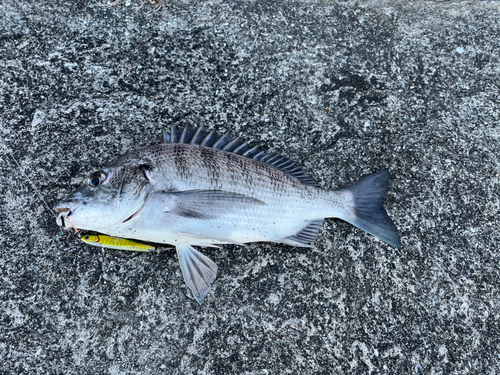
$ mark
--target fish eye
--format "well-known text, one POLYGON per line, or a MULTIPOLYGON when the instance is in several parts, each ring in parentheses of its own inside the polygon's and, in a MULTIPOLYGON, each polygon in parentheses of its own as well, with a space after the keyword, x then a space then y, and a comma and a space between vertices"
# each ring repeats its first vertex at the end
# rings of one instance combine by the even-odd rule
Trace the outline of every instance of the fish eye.
POLYGON ((98 186, 103 182, 105 181, 106 177, 107 177, 105 173, 101 171, 97 171, 99 172, 95 172, 89 176, 88 180, 88 184, 93 187, 97 187, 98 186))
POLYGON ((89 240, 91 238, 89 237, 91 236, 88 235, 84 236, 85 241, 86 240, 89 240))

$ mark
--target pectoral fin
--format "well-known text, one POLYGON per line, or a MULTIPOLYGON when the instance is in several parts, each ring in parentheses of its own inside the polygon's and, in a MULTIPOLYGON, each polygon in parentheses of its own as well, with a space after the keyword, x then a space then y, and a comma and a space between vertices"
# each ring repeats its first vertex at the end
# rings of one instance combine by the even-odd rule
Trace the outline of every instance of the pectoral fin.
POLYGON ((210 219, 226 213, 236 211, 250 205, 264 205, 265 203, 257 199, 241 194, 232 192, 217 190, 189 190, 191 191, 173 192, 162 192, 166 204, 164 210, 177 215, 190 218, 205 219, 210 219))
POLYGON ((176 247, 178 257, 184 281, 191 290, 195 299, 201 304, 204 298, 208 293, 211 283, 215 280, 217 272, 217 265, 211 260, 188 244, 179 244, 176 247))

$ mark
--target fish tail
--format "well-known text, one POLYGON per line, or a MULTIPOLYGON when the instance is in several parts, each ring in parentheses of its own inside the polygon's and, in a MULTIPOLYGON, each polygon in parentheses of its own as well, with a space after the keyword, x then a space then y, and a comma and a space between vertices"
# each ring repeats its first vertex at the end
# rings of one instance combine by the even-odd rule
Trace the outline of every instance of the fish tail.
POLYGON ((340 190, 349 197, 353 195, 348 204, 349 207, 348 212, 342 219, 392 245, 396 247, 400 247, 400 237, 397 228, 383 207, 384 202, 386 201, 389 184, 389 174, 387 168, 377 173, 372 174, 362 179, 356 183, 340 190))

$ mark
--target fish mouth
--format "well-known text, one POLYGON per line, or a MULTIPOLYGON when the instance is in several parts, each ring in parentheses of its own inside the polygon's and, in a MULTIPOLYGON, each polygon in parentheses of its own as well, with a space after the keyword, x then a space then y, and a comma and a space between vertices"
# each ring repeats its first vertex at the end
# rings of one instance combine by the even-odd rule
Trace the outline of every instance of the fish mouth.
POLYGON ((71 209, 66 207, 62 208, 56 208, 56 212, 58 212, 58 214, 56 218, 56 222, 58 226, 62 227, 63 229, 67 229, 71 228, 71 225, 68 218, 69 218, 72 213, 71 209))
POLYGON ((80 202, 80 201, 73 199, 69 200, 66 200, 60 203, 54 208, 57 213, 56 220, 57 225, 64 229, 74 228, 74 225, 71 223, 70 218, 73 213, 75 208, 80 202))

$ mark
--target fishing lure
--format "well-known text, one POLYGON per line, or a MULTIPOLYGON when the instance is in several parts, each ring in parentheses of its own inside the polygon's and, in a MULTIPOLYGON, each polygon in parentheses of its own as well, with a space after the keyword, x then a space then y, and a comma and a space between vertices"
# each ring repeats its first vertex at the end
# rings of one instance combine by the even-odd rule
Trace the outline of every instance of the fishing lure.
POLYGON ((81 237, 82 241, 90 245, 99 247, 115 249, 120 250, 135 251, 139 251, 146 252, 155 250, 155 247, 150 245, 145 244, 135 241, 127 239, 113 237, 99 234, 100 235, 85 235, 81 237))

